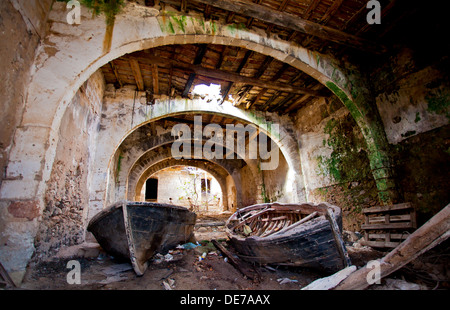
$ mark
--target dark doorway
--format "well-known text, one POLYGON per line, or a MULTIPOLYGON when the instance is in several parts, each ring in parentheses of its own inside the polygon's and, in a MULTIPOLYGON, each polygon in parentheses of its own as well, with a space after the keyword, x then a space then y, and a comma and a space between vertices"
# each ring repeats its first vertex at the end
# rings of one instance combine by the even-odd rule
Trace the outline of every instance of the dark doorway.
POLYGON ((146 185, 145 200, 148 201, 157 201, 158 185, 158 179, 151 178, 146 181, 146 185))

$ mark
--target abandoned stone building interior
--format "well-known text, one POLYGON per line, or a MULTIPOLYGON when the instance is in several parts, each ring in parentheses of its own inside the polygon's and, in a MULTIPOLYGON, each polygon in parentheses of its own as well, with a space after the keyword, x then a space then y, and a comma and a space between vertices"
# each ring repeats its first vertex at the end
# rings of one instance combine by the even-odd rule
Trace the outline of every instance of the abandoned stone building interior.
MULTIPOLYGON (((419 268, 427 281, 422 287, 448 289, 450 282, 448 255, 450 184, 450 63, 444 4, 430 4, 426 1, 374 0, 117 0, 106 1, 2 0, 0 4, 0 123, 0 260, 3 280, 18 287, 36 279, 28 275, 57 260, 66 283, 67 249, 92 247, 98 241, 87 228, 93 218, 114 203, 126 201, 148 202, 181 206, 195 212, 202 229, 194 228, 197 242, 210 237, 228 239, 218 231, 232 214, 247 206, 259 204, 332 204, 342 210, 342 235, 354 265, 357 260, 350 248, 371 249, 400 269, 431 250, 438 251, 434 274, 419 268), (394 254, 403 245, 402 256, 394 254), (412 242, 417 252, 409 250, 412 242)), ((212 277, 199 259, 187 262, 188 250, 178 249, 172 256, 184 254, 184 272, 194 265, 191 279, 213 278, 217 280, 207 288, 248 289, 245 278, 220 287, 219 271, 212 277)), ((157 279, 154 286, 130 286, 134 288, 188 288, 188 276, 177 278, 174 273, 157 279)), ((263 272, 290 272, 288 284, 275 283, 278 289, 303 287, 323 275, 293 282, 297 270, 267 267, 263 272)), ((70 256, 86 265, 99 264, 102 249, 92 258, 70 256)), ((207 257, 213 270, 222 255, 207 257)), ((144 280, 131 274, 125 284, 144 280)), ((364 270, 365 259, 350 276, 364 270)), ((90 288, 103 288, 120 281, 94 286, 90 288)))

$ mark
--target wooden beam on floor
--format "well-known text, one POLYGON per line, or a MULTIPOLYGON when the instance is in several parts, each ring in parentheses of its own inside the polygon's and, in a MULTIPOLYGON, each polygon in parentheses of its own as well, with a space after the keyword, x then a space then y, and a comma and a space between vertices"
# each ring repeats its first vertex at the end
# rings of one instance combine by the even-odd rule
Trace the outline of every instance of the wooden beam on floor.
POLYGON ((222 9, 233 12, 269 23, 310 35, 318 37, 325 40, 330 41, 368 52, 379 54, 385 51, 384 47, 380 45, 356 36, 325 26, 307 20, 298 16, 284 12, 279 11, 259 4, 244 0, 193 0, 193 1, 213 6, 222 9))
MULTIPOLYGON (((423 225, 414 232, 403 242, 380 260, 378 260, 380 270, 380 279, 398 270, 430 249, 441 243, 450 237, 450 204, 449 204, 423 225)), ((373 272, 373 267, 366 266, 350 274, 347 278, 337 285, 334 289, 339 290, 361 290, 370 286, 367 280, 369 273, 373 272)))

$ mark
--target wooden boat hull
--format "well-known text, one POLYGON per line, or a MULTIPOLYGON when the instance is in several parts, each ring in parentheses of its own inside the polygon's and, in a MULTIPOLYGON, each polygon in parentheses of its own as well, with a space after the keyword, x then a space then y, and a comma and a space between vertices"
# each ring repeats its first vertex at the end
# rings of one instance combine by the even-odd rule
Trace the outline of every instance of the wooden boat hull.
MULTIPOLYGON (((324 203, 318 205, 310 204, 283 204, 273 203, 250 206, 239 210, 229 218, 226 225, 228 236, 239 257, 247 261, 260 264, 286 265, 307 267, 321 270, 329 273, 333 273, 342 269, 351 264, 341 237, 342 225, 341 211, 339 207, 324 203), (265 219, 262 215, 251 223, 253 230, 260 231, 260 227, 273 227, 280 226, 278 230, 274 229, 265 237, 263 231, 260 236, 256 235, 246 237, 237 233, 233 228, 241 225, 239 218, 244 218, 248 212, 264 214, 264 208, 273 210, 272 223, 281 218, 291 218, 290 222, 282 224, 263 224, 265 219), (299 222, 301 217, 307 217, 316 216, 303 223, 299 222), (297 222, 299 225, 289 226, 297 222)), ((271 220, 266 216, 267 221, 271 220)))
POLYGON ((181 243, 187 243, 193 236, 193 232, 196 219, 196 214, 182 207, 164 204, 141 202, 122 202, 114 204, 92 218, 88 226, 88 231, 92 232, 96 239, 104 250, 113 256, 122 259, 130 260, 137 275, 143 275, 147 267, 147 261, 157 252, 164 254, 170 249, 181 243))

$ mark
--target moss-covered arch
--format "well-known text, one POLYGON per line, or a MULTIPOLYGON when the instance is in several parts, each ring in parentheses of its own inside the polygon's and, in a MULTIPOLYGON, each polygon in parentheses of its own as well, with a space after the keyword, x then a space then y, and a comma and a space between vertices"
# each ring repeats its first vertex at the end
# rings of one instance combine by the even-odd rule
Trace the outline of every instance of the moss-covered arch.
POLYGON ((347 85, 351 91, 348 93, 332 81, 324 83, 342 102, 349 111, 352 116, 361 130, 367 145, 367 152, 373 176, 378 190, 379 201, 384 204, 392 204, 398 202, 400 198, 397 186, 395 180, 394 170, 389 150, 389 146, 383 124, 376 108, 375 98, 370 92, 367 87, 367 83, 362 75, 353 73, 350 76, 352 83, 347 85))

